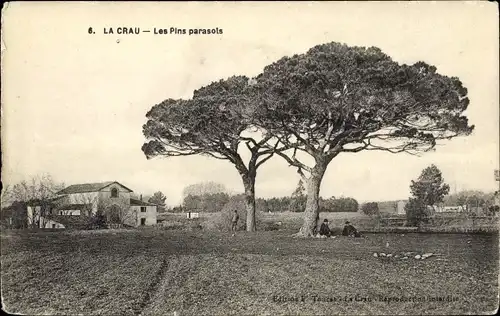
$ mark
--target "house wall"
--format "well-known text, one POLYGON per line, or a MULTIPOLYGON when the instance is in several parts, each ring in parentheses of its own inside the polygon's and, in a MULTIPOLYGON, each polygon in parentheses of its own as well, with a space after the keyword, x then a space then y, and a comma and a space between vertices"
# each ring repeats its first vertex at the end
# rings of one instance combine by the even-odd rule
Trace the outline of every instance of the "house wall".
POLYGON ((130 207, 130 192, 119 184, 113 184, 98 192, 98 198, 100 202, 107 205, 111 205, 115 204, 121 207, 130 207), (111 197, 111 192, 114 187, 118 190, 118 197, 111 197))
POLYGON ((400 215, 406 214, 405 209, 404 209, 407 203, 406 201, 398 201, 396 207, 397 211, 395 212, 400 215))
POLYGON ((106 208, 112 205, 116 205, 120 207, 123 211, 127 211, 130 206, 130 193, 127 189, 120 185, 115 183, 98 192, 94 192, 76 193, 66 195, 65 198, 57 203, 61 205, 66 204, 92 204, 92 213, 95 214, 100 206, 106 208), (118 191, 118 197, 114 198, 111 197, 111 190, 115 187, 118 191))
POLYGON ((135 226, 141 226, 141 218, 145 218, 146 219, 146 223, 144 224, 147 226, 155 225, 157 222, 157 206, 142 206, 146 208, 146 212, 141 212, 141 206, 132 205, 134 206, 131 206, 132 212, 134 212, 136 216, 136 222, 135 226))
POLYGON ((94 215, 97 211, 98 202, 99 194, 98 192, 87 192, 85 193, 79 193, 71 194, 67 195, 67 203, 65 204, 92 204, 92 211, 94 215))
POLYGON ((136 226, 136 217, 134 213, 130 207, 130 193, 127 189, 122 186, 115 183, 111 185, 102 189, 98 194, 98 207, 102 207, 106 211, 112 210, 112 206, 117 206, 120 210, 120 222, 127 225, 136 226), (115 187, 118 191, 118 197, 112 197, 112 191, 115 187))
POLYGON ((186 212, 186 217, 189 219, 195 218, 199 218, 199 213, 193 212, 188 212, 187 214, 186 212))
POLYGON ((70 209, 66 210, 67 209, 63 210, 59 210, 57 211, 57 215, 81 215, 81 211, 79 210, 68 210, 70 209))
POLYGON ((33 223, 39 222, 38 223, 37 227, 42 228, 64 228, 64 225, 59 223, 43 217, 44 216, 40 216, 40 211, 41 207, 39 206, 28 206, 27 208, 28 224, 29 227, 32 227, 33 223))
POLYGON ((40 211, 41 207, 39 206, 27 206, 27 214, 28 226, 30 226, 30 228, 33 224, 34 223, 40 219, 40 211))

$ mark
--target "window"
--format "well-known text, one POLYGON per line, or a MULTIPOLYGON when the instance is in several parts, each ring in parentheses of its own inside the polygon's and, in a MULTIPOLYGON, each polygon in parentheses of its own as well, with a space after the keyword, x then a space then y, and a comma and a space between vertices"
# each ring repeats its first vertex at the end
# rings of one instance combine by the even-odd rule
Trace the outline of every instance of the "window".
POLYGON ((114 188, 112 188, 111 191, 111 197, 113 198, 117 198, 118 196, 118 189, 114 188))
POLYGON ((52 224, 52 228, 56 228, 56 225, 54 224, 52 224))
POLYGON ((146 207, 145 206, 141 206, 141 208, 140 206, 141 212, 146 212, 146 207))

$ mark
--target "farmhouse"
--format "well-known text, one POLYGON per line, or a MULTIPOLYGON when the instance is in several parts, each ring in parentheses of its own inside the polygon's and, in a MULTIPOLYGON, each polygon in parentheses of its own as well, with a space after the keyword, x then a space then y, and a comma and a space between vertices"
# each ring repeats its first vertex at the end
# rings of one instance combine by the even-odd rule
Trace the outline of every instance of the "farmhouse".
POLYGON ((145 202, 141 199, 139 200, 131 198, 130 203, 131 210, 133 214, 137 214, 136 218, 137 218, 136 226, 148 226, 153 225, 157 223, 157 205, 145 202))
POLYGON ((56 193, 56 196, 47 203, 30 203, 27 210, 29 224, 44 228, 65 228, 70 226, 75 227, 81 226, 88 222, 89 217, 97 215, 102 215, 109 226, 129 226, 133 227, 151 225, 156 224, 157 214, 157 206, 153 204, 142 201, 142 195, 140 200, 131 197, 132 190, 116 181, 111 181, 107 182, 79 184, 72 185, 56 193))

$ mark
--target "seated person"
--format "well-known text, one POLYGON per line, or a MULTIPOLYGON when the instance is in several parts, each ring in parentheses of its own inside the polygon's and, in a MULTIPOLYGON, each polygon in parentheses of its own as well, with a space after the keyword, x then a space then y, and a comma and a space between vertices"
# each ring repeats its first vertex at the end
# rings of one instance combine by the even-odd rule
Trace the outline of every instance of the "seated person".
POLYGON ((345 224, 342 234, 344 236, 357 237, 361 237, 361 235, 356 229, 349 221, 346 221, 345 224))
POLYGON ((333 234, 328 225, 328 220, 326 219, 324 219, 324 221, 321 225, 319 233, 321 236, 325 236, 329 237, 333 235, 333 234))

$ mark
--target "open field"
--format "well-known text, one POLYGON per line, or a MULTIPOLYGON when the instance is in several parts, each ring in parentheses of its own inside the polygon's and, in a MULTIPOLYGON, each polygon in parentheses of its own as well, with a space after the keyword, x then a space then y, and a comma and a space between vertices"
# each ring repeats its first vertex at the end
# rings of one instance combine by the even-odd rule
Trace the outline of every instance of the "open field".
MULTIPOLYGON (((320 215, 320 223, 324 218, 328 219, 330 228, 339 234, 347 220, 351 221, 356 228, 363 232, 407 232, 416 231, 416 227, 403 227, 406 219, 405 215, 387 214, 381 217, 371 217, 359 212, 322 212, 320 215)), ((483 232, 493 233, 498 231, 499 217, 468 217, 461 213, 456 214, 438 214, 430 218, 429 224, 425 224, 420 228, 420 232, 462 233, 483 232)), ((295 212, 277 212, 273 213, 257 213, 257 230, 283 229, 288 230, 298 230, 303 223, 303 213, 295 212), (278 227, 274 224, 280 223, 278 227)), ((204 229, 212 230, 216 228, 213 224, 219 220, 220 213, 199 213, 200 218, 188 220, 185 213, 160 213, 158 218, 165 219, 164 225, 181 229, 187 226, 199 225, 204 229)), ((230 226, 230 221, 218 227, 229 230, 230 226)), ((242 221, 239 225, 243 225, 242 221)))
POLYGON ((13 313, 52 314, 173 315, 174 310, 179 315, 305 314, 309 315, 336 314, 451 314, 492 313, 497 307, 498 235, 418 234, 372 234, 365 238, 295 239, 288 237, 294 231, 284 230, 253 233, 238 232, 234 237, 229 233, 195 231, 145 229, 141 230, 74 231, 43 232, 15 231, 2 232, 1 245, 2 293, 6 310, 13 313), (430 252, 439 254, 424 260, 373 257, 373 252, 390 253, 412 251, 417 253, 430 252), (436 297, 452 298, 453 302, 429 300, 436 297), (402 297, 418 301, 393 301, 402 297), (313 301, 319 296, 322 302, 313 301))

